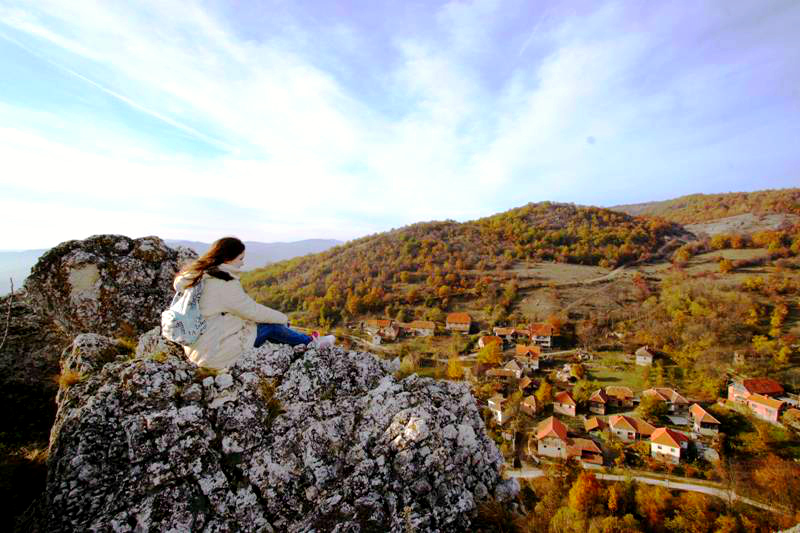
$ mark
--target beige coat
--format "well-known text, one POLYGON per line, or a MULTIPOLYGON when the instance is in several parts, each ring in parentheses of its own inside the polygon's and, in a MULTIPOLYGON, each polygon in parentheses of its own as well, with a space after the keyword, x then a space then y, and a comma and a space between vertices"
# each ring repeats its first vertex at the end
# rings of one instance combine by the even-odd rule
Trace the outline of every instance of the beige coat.
MULTIPOLYGON (((221 369, 233 365, 244 351, 254 346, 258 323, 267 323, 288 324, 288 318, 285 314, 257 303, 245 293, 239 280, 239 270, 224 264, 218 268, 232 275, 235 279, 226 281, 204 274, 204 286, 200 301, 200 310, 207 323, 207 328, 193 345, 184 346, 185 353, 190 360, 199 366, 221 369)), ((184 274, 175 280, 174 287, 177 291, 184 289, 191 281, 188 275, 184 274)))

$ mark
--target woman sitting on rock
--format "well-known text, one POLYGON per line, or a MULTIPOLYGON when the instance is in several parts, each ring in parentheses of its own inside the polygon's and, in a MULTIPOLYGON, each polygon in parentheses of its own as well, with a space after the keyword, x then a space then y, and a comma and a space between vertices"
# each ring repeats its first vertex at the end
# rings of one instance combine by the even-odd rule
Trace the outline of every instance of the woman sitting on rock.
POLYGON ((244 261, 245 245, 241 240, 231 237, 225 237, 214 242, 206 253, 178 273, 173 284, 176 291, 182 291, 199 283, 202 278, 204 282, 199 302, 200 311, 206 323, 206 328, 194 344, 184 347, 187 357, 199 366, 221 369, 233 365, 243 352, 252 347, 258 347, 267 341, 292 345, 306 344, 318 348, 332 346, 336 340, 334 336, 319 337, 315 331, 312 337, 288 328, 288 316, 256 302, 245 293, 238 278, 244 261))

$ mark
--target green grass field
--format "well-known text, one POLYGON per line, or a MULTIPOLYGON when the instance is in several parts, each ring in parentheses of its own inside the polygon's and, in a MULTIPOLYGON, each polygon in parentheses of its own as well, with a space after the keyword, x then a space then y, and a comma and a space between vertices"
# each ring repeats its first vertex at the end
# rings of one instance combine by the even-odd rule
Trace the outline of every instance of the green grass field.
POLYGON ((623 352, 608 352, 601 355, 585 365, 588 372, 588 379, 599 382, 602 387, 615 385, 630 387, 635 392, 643 390, 644 386, 643 371, 643 367, 637 366, 632 362, 625 361, 623 352))

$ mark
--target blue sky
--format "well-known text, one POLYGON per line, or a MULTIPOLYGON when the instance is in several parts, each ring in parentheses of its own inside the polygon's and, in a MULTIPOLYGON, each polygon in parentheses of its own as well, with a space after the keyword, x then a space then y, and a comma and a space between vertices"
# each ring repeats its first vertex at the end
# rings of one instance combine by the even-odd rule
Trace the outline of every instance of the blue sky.
POLYGON ((691 194, 800 186, 800 2, 732 0, 701 2, 592 1, 352 2, 153 1, 149 2, 43 0, 20 2, 0 0, 0 192, 0 220, 4 228, 0 249, 40 248, 102 232, 208 241, 229 233, 257 241, 287 241, 308 238, 353 238, 424 220, 477 218, 531 202, 548 200, 607 206, 691 194))

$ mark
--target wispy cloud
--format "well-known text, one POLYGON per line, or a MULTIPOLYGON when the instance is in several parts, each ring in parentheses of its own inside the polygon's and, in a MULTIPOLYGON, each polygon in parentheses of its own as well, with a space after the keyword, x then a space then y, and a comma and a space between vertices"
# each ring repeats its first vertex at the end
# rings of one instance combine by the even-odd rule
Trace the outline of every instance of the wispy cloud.
MULTIPOLYGON (((702 5, 686 8, 663 4, 644 10, 637 2, 579 3, 568 11, 559 2, 451 2, 432 8, 375 4, 349 19, 327 5, 261 4, 237 10, 226 4, 163 1, 141 4, 44 0, 0 7, 0 45, 26 49, 29 63, 15 83, 31 91, 0 88, 0 154, 6 170, 0 182, 27 207, 8 211, 33 228, 37 209, 54 209, 52 191, 61 191, 65 199, 57 211, 69 219, 46 243, 43 229, 29 246, 47 246, 63 238, 108 231, 136 232, 135 217, 102 208, 127 198, 134 213, 140 205, 141 232, 208 240, 224 230, 252 240, 283 240, 308 237, 347 238, 411 222, 437 218, 472 218, 542 199, 608 204, 673 196, 698 190, 749 189, 788 185, 799 165, 800 116, 795 95, 786 89, 800 82, 800 59, 793 27, 800 22, 800 8, 787 1, 732 5, 725 11, 702 5), (96 210, 69 207, 76 194, 91 199, 96 210), (420 21, 414 32, 387 21, 420 21), (754 176, 773 175, 771 182, 756 182, 754 176), (56 74, 44 72, 42 66, 57 67, 56 74)), ((30 233, 0 247, 24 247, 30 233)), ((12 53, 0 46, 0 61, 12 53)))

